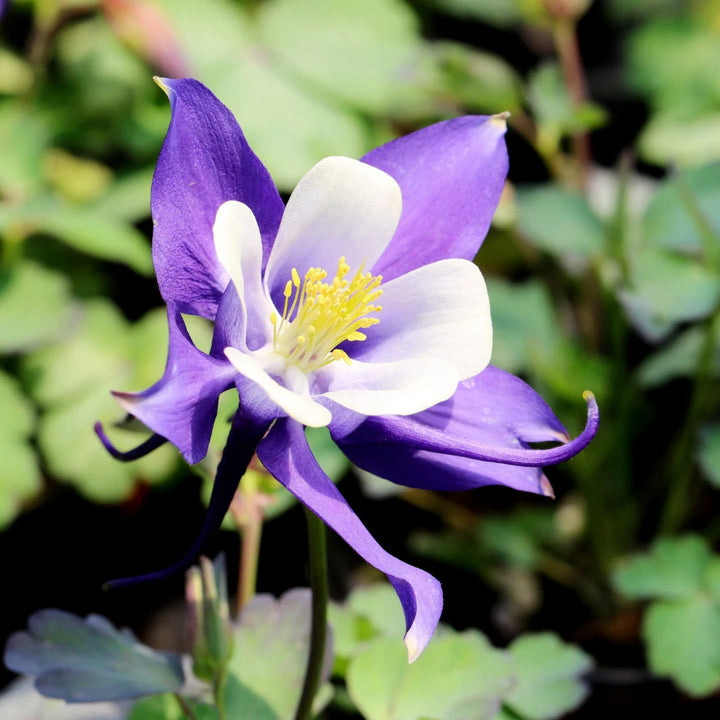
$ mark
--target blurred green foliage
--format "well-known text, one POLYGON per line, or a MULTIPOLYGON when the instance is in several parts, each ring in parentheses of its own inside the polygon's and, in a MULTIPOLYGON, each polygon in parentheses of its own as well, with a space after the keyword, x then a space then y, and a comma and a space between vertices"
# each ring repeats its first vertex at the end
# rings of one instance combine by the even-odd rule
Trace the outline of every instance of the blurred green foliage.
MULTIPOLYGON (((151 81, 152 75, 193 76, 206 83, 230 107, 283 193, 323 155, 359 156, 381 142, 436 120, 463 113, 510 112, 511 176, 490 234, 477 260, 488 278, 495 333, 493 363, 529 379, 574 434, 582 425, 582 390, 594 390, 604 415, 599 436, 587 451, 560 470, 548 469, 560 502, 555 508, 536 500, 448 498, 402 490, 387 502, 411 502, 437 516, 440 528, 411 535, 411 548, 491 584, 501 613, 477 621, 486 630, 518 630, 543 607, 543 592, 560 593, 589 628, 627 612, 627 603, 649 602, 640 631, 651 672, 672 678, 687 694, 706 695, 720 689, 720 632, 714 540, 718 534, 720 439, 720 3, 716 0, 343 0, 16 0, 0 20, 0 397, 4 412, 0 437, 0 528, 66 484, 97 503, 126 501, 143 485, 169 482, 187 474, 169 446, 134 464, 120 464, 107 455, 91 431, 94 421, 103 421, 120 447, 132 447, 144 437, 142 428, 128 426, 109 389, 141 390, 162 372, 167 329, 152 278, 149 201, 152 172, 170 116, 165 98, 151 81), (582 72, 589 12, 618 45, 615 58, 593 75, 582 72), (592 155, 610 135, 623 141, 600 168, 592 155), (474 41, 473 32, 496 39, 493 53, 474 41), (616 569, 623 559, 653 541, 652 549, 616 569)), ((349 675, 347 693, 334 699, 373 718, 393 717, 387 705, 404 700, 402 681, 423 687, 433 661, 478 695, 437 694, 438 717, 466 717, 463 702, 482 704, 478 717, 552 718, 578 704, 586 691, 577 677, 591 666, 586 656, 561 645, 555 636, 520 637, 502 657, 476 630, 439 637, 415 667, 400 666, 397 645, 384 645, 385 623, 401 622, 379 599, 358 593, 332 615, 336 626, 336 672, 349 675), (371 707, 363 688, 375 672, 385 685, 371 707), (518 680, 512 691, 499 689, 513 662, 518 680)), ((293 504, 257 466, 251 492, 260 494, 266 520, 293 504)), ((210 483, 223 443, 234 400, 223 399, 209 459, 196 470, 210 483)), ((312 439, 319 458, 335 480, 348 473, 346 460, 320 435, 312 439)), ((132 718, 182 717, 175 702, 159 698, 136 707, 132 718)), ((377 481, 364 477, 362 488, 376 498, 377 481)), ((189 331, 207 339, 209 328, 199 325, 189 331)), ((568 637, 577 626, 552 628, 568 637)), ((198 705, 198 719, 216 711, 198 705)))

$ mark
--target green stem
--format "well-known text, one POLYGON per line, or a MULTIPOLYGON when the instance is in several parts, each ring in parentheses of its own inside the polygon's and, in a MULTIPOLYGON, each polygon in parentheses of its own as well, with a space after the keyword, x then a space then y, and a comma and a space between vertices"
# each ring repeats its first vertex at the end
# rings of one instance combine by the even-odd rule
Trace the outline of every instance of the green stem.
POLYGON ((312 616, 310 648, 302 693, 294 720, 310 720, 312 711, 312 705, 320 684, 326 647, 328 590, 326 540, 326 532, 324 523, 308 509, 305 510, 308 529, 310 568, 310 581, 312 593, 312 616))
POLYGON ((660 534, 669 535, 676 533, 682 525, 695 498, 696 492, 693 487, 693 479, 695 475, 693 467, 693 453, 699 427, 708 413, 709 398, 713 398, 710 388, 712 382, 711 373, 714 349, 716 345, 716 315, 720 310, 716 310, 715 315, 706 321, 706 331, 693 386, 689 409, 683 422, 681 431, 668 464, 668 497, 664 506, 660 522, 660 534))
POLYGON ((225 663, 215 678, 213 688, 216 708, 218 709, 219 720, 227 720, 227 716, 225 698, 225 691, 228 674, 227 663, 225 663))

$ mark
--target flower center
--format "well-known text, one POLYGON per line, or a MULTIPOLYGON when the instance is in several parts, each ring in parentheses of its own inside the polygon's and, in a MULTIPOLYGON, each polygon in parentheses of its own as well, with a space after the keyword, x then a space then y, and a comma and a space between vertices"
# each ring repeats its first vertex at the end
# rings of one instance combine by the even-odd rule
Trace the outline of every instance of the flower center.
POLYGON ((372 304, 383 292, 379 287, 383 278, 364 271, 362 265, 351 280, 346 279, 351 267, 340 257, 336 274, 331 283, 324 282, 328 272, 320 268, 309 268, 302 282, 296 269, 292 268, 292 279, 287 282, 284 291, 285 302, 281 319, 274 311, 271 316, 273 327, 273 350, 305 371, 314 371, 336 360, 352 363, 347 353, 336 346, 345 341, 359 341, 367 339, 362 330, 378 323, 379 319, 368 315, 382 310, 381 306, 372 304))

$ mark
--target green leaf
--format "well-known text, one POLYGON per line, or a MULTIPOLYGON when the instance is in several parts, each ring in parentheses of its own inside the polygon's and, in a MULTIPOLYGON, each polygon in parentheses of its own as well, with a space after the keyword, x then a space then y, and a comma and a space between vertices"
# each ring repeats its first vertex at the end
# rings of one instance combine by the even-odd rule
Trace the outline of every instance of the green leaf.
POLYGON ((117 179, 110 186, 92 205, 92 210, 96 215, 111 217, 131 223, 137 222, 150 217, 150 200, 151 184, 154 171, 153 167, 138 170, 117 179))
POLYGON ((669 676, 684 690, 692 696, 706 695, 717 690, 720 685, 720 609, 716 600, 698 595, 686 599, 653 603, 647 612, 643 624, 643 637, 647 645, 649 666, 656 674, 669 676))
POLYGON ((589 688, 580 678, 594 666, 591 657, 578 648, 562 642, 556 635, 549 633, 523 635, 510 646, 509 651, 518 675, 517 683, 504 701, 514 711, 529 720, 549 720, 565 714, 579 706, 588 694, 589 688))
POLYGON ((342 452, 332 439, 327 428, 306 428, 306 435, 308 442, 313 454, 324 471, 333 482, 339 481, 348 470, 351 464, 347 457, 342 452))
POLYGON ((720 300, 720 271, 707 267, 691 259, 652 248, 647 248, 639 252, 632 262, 630 288, 621 291, 620 299, 632 323, 648 340, 657 341, 669 333, 676 324, 701 319, 712 313, 720 300))
POLYGON ((14 201, 20 201, 38 191, 42 185, 42 161, 46 150, 50 143, 51 131, 46 117, 25 102, 19 101, 4 101, 0 107, 0 145, 3 149, 3 158, 0 164, 0 194, 14 201))
MULTIPOLYGON (((30 392, 43 409, 39 424, 38 443, 51 472, 57 477, 72 484, 90 499, 102 502, 120 501, 130 494, 139 478, 152 482, 164 481, 178 464, 177 452, 168 444, 134 463, 120 463, 108 454, 93 432, 94 422, 112 423, 123 418, 125 413, 110 394, 112 388, 139 390, 149 386, 161 376, 167 347, 167 327, 164 312, 151 312, 137 324, 131 327, 111 304, 95 300, 87 304, 74 333, 62 342, 31 354, 23 361, 23 370, 30 392), (141 338, 152 341, 139 342, 141 338)), ((107 430, 120 448, 129 448, 141 443, 145 436, 120 428, 107 430)))
MULTIPOLYGON (((142 699, 135 704, 127 719, 128 720, 190 720, 189 716, 184 712, 176 696, 168 694, 162 694, 142 699)), ((217 708, 203 703, 198 703, 190 699, 185 700, 192 709, 194 720, 221 720, 217 708)))
POLYGON ((588 102, 579 107, 571 101, 558 64, 553 62, 543 64, 533 71, 529 79, 527 89, 527 100, 540 127, 539 141, 541 145, 549 141, 549 149, 554 149, 560 138, 565 135, 594 129, 603 125, 605 121, 605 113, 598 105, 588 102))
POLYGON ((501 278, 487 278, 487 284, 493 315, 493 350, 492 363, 508 371, 515 373, 530 368, 535 357, 548 357, 552 355, 553 349, 561 340, 561 331, 548 293, 540 282, 533 280, 523 283, 511 283, 501 278))
MULTIPOLYGON (((691 377, 697 372, 705 344, 707 330, 700 326, 693 326, 680 333, 669 342, 662 346, 642 363, 638 369, 638 378, 641 384, 647 387, 654 387, 677 377, 691 377)), ((714 356, 714 362, 709 369, 715 376, 720 375, 720 317, 716 317, 713 323, 713 330, 716 340, 714 356)))
MULTIPOLYGON (((299 82, 292 69, 284 67, 260 38, 257 24, 237 5, 226 0, 206 0, 200 13, 195 0, 161 0, 160 4, 167 16, 185 53, 192 75, 205 83, 234 112, 254 150, 266 165, 280 188, 289 189, 322 157, 336 155, 358 157, 370 148, 364 121, 306 82, 299 82), (293 131, 288 132, 290 117, 293 131)), ((309 55, 325 30, 321 23, 310 36, 303 38, 309 55)))
POLYGON ((72 702, 91 702, 103 700, 122 700, 151 694, 177 691, 183 684, 184 678, 179 655, 157 652, 139 643, 129 631, 118 632, 103 616, 91 615, 84 619, 63 611, 50 609, 34 613, 29 620, 29 632, 15 633, 8 642, 4 657, 6 665, 16 671, 36 676, 35 687, 44 695, 72 702))
POLYGON ((30 403, 20 390, 16 380, 4 372, 0 372, 0 406, 2 410, 0 417, 0 457, 2 457, 2 475, 0 475, 0 528, 4 527, 19 514, 23 502, 36 494, 41 489, 41 474, 35 454, 28 441, 34 425, 34 413, 30 403))
POLYGON ((143 275, 153 274, 149 240, 129 223, 110 214, 94 211, 91 205, 71 204, 49 195, 39 195, 28 202, 0 212, 0 226, 12 233, 21 232, 25 235, 44 233, 54 237, 80 252, 100 259, 122 263, 143 275))
POLYGON ((712 242, 720 250, 720 162, 686 171, 681 177, 671 177, 659 186, 642 220, 642 227, 645 240, 648 245, 699 255, 707 243, 712 242))
POLYGON ((694 117, 676 118, 673 113, 659 113, 651 117, 642 130, 638 143, 639 152, 642 158, 657 165, 671 164, 689 168, 720 159, 720 112, 716 111, 694 117))
POLYGON ((634 18, 642 18, 646 16, 655 17, 662 14, 675 11, 679 8, 684 6, 683 0, 610 0, 608 7, 614 17, 619 20, 626 20, 634 18))
POLYGON ((698 452, 698 461, 706 476, 710 483, 716 487, 720 487, 720 422, 706 426, 702 431, 700 444, 698 452))
POLYGON ((34 79, 34 73, 30 63, 3 46, 0 50, 0 93, 11 95, 24 95, 30 91, 32 87, 34 79))
POLYGON ((480 51, 459 43, 445 41, 433 43, 431 48, 442 75, 442 93, 451 93, 462 106, 473 112, 492 114, 507 110, 513 111, 521 106, 522 100, 520 78, 513 68, 503 59, 490 53, 480 51))
POLYGON ((390 482, 387 480, 355 466, 353 469, 353 473, 358 479, 363 492, 367 497, 376 500, 380 500, 399 495, 407 491, 403 486, 390 482))
POLYGON ((347 675, 348 692, 366 720, 420 720, 426 718, 441 718, 445 720, 477 720, 494 717, 502 700, 512 685, 512 669, 507 655, 493 648, 480 632, 468 631, 461 634, 452 633, 434 638, 422 654, 412 665, 408 665, 406 650, 397 639, 379 638, 350 660, 347 675))
POLYGON ((462 17, 476 19, 495 26, 503 27, 518 23, 524 18, 519 3, 515 0, 484 0, 480 3, 475 0, 427 0, 428 3, 442 12, 462 17))
MULTIPOLYGON (((174 695, 164 694, 145 698, 137 702, 126 720, 191 720, 189 715, 185 714, 177 699, 174 695)), ((194 714, 192 720, 220 720, 219 710, 215 707, 204 703, 198 703, 190 699, 185 699, 194 714)))
POLYGON ((396 0, 349 0, 339 3, 334 0, 274 0, 261 6, 258 15, 258 33, 278 68, 286 78, 296 77, 310 88, 316 88, 338 105, 344 104, 373 115, 407 113, 408 106, 421 100, 416 88, 423 75, 423 46, 419 34, 419 21, 407 4, 396 0))
POLYGON ((27 260, 14 265, 8 270, 0 274, 0 352, 8 353, 27 350, 60 337, 70 323, 72 307, 68 281, 66 277, 27 260))
MULTIPOLYGON (((229 680, 226 687, 225 700, 228 718, 252 717, 257 720, 292 720, 300 697, 309 648, 310 620, 310 591, 303 589, 290 590, 277 600, 268 595, 257 595, 242 611, 239 624, 236 629, 234 650, 228 666, 229 680)), ((317 705, 318 700, 326 702, 330 699, 327 686, 316 700, 316 712, 321 709, 317 705)), ((330 670, 330 657, 328 653, 325 665, 327 675, 330 670)))
POLYGON ((628 57, 628 72, 631 82, 645 94, 655 108, 667 109, 677 117, 687 119, 700 116, 707 111, 720 109, 720 88, 717 83, 715 68, 720 64, 720 45, 717 32, 709 23, 695 22, 687 18, 668 18, 641 25, 631 36, 628 57))
POLYGON ((358 588, 353 591, 346 602, 349 609, 357 618, 361 618, 369 623, 377 634, 397 639, 405 633, 405 620, 403 611, 394 588, 389 583, 377 583, 372 585, 358 588))
POLYGON ((531 188, 520 188, 517 197, 519 231, 538 247, 554 255, 560 260, 572 267, 582 266, 590 258, 602 252, 605 246, 605 230, 601 221, 594 213, 583 197, 558 186, 543 185, 531 188))
POLYGON ((510 516, 488 516, 476 525, 477 542, 484 552, 502 560, 504 564, 531 569, 536 568, 543 548, 558 542, 558 530, 552 513, 546 509, 537 508, 535 509, 522 509, 510 516))
POLYGON ((614 584, 620 592, 631 598, 650 598, 679 599, 691 597, 700 590, 711 556, 711 552, 705 540, 696 535, 689 535, 679 538, 662 538, 655 543, 648 553, 635 556, 617 570, 613 577, 614 584))

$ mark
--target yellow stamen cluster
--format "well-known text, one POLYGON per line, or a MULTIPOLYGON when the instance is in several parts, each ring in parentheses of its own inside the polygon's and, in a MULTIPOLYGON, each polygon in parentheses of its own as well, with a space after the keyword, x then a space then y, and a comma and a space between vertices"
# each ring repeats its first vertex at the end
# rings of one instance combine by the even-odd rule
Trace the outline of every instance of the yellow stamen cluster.
POLYGON ((284 291, 285 302, 281 319, 273 312, 270 319, 273 325, 273 350, 306 371, 316 370, 336 360, 351 362, 346 352, 336 347, 343 342, 365 340, 366 336, 362 330, 378 323, 379 319, 368 315, 382 310, 381 306, 373 304, 383 293, 379 287, 383 278, 364 271, 362 265, 351 280, 345 279, 351 269, 344 257, 340 257, 337 272, 331 283, 324 282, 328 272, 319 268, 309 268, 302 282, 296 269, 292 268, 292 277, 286 284, 284 291))

